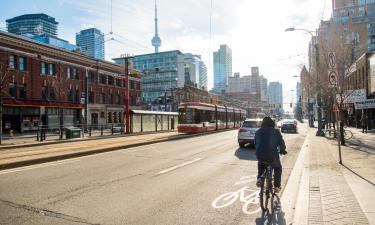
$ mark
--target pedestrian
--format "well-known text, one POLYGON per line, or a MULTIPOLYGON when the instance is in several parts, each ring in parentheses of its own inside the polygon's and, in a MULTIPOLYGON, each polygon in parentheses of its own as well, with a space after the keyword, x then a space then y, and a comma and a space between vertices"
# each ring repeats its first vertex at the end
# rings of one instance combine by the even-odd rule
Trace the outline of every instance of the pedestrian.
POLYGON ((368 119, 367 116, 368 115, 362 114, 361 121, 362 129, 362 133, 366 133, 367 134, 368 119))
POLYGON ((258 161, 258 172, 257 181, 256 185, 259 187, 262 182, 261 177, 267 167, 266 163, 270 163, 274 171, 274 181, 275 193, 279 192, 281 188, 281 184, 282 166, 280 160, 279 154, 287 155, 285 143, 281 134, 279 130, 275 128, 275 122, 269 117, 265 117, 262 122, 261 127, 255 134, 255 142, 256 154, 258 161))

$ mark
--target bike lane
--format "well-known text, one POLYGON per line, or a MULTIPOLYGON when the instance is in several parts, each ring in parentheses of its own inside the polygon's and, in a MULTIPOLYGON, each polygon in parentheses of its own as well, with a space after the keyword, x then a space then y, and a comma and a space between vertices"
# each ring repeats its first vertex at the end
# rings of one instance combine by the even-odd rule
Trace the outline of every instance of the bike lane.
MULTIPOLYGON (((257 163, 253 149, 239 149, 236 140, 236 132, 231 131, 225 133, 168 142, 99 155, 79 158, 80 161, 53 167, 46 170, 40 169, 20 173, 2 175, 2 179, 9 187, 8 191, 3 193, 3 199, 9 199, 13 196, 12 201, 34 206, 36 211, 44 212, 43 209, 60 214, 82 219, 91 223, 106 224, 253 224, 262 220, 256 196, 255 177, 257 170, 257 163), (35 189, 31 182, 43 184, 35 189), (59 190, 51 191, 52 187, 59 190)), ((303 141, 303 134, 286 134, 285 138, 289 154, 281 159, 284 167, 283 186, 293 165, 294 157, 299 151, 299 143, 303 141)), ((36 224, 44 224, 39 217, 44 217, 39 212, 38 217, 32 216, 36 224)), ((67 224, 74 224, 67 221, 63 221, 67 224)))

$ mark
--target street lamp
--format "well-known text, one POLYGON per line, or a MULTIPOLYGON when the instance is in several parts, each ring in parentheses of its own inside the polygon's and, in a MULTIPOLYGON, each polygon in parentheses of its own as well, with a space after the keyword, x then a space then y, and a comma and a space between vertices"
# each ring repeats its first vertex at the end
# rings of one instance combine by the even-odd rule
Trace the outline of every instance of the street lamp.
MULTIPOLYGON (((314 43, 315 52, 316 56, 316 77, 317 75, 316 84, 316 85, 318 89, 317 100, 318 124, 318 131, 316 132, 316 136, 324 136, 324 133, 322 129, 322 122, 321 103, 321 90, 318 82, 319 78, 318 75, 319 61, 318 46, 317 39, 314 43)), ((317 36, 312 33, 314 32, 305 29, 299 28, 290 27, 290 28, 285 29, 286 32, 299 30, 300 31, 304 31, 310 34, 313 41, 313 39, 317 36)))

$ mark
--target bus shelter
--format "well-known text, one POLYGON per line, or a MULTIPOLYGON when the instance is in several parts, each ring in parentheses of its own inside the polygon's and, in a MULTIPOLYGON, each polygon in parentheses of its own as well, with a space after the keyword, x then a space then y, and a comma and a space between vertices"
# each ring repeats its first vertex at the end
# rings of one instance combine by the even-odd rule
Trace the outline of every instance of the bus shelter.
POLYGON ((173 130, 177 130, 178 118, 178 113, 176 112, 149 111, 143 110, 130 110, 130 132, 132 133, 149 132, 153 132, 173 130))

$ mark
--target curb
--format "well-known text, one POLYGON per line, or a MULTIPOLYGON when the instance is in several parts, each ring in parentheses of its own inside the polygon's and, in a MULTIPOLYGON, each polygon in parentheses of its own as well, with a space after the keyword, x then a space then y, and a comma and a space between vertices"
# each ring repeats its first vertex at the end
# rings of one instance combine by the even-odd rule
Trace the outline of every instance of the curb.
POLYGON ((45 145, 50 145, 66 143, 71 143, 83 141, 88 141, 104 139, 119 138, 123 137, 136 136, 137 136, 160 133, 177 132, 176 130, 172 131, 163 131, 153 132, 155 131, 149 132, 138 133, 128 134, 123 134, 102 136, 90 137, 86 138, 66 139, 51 141, 32 143, 26 144, 12 145, 8 145, 0 146, 0 151, 20 148, 33 147, 45 145))
POLYGON ((62 160, 90 155, 114 151, 122 149, 126 149, 131 148, 147 145, 164 142, 178 140, 192 137, 201 136, 229 131, 235 129, 225 129, 221 130, 202 133, 182 135, 174 136, 152 140, 147 142, 143 142, 125 145, 118 146, 107 148, 94 149, 86 151, 73 153, 64 154, 60 155, 41 158, 27 160, 2 164, 0 164, 0 171, 3 170, 32 165, 55 161, 62 160))

